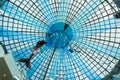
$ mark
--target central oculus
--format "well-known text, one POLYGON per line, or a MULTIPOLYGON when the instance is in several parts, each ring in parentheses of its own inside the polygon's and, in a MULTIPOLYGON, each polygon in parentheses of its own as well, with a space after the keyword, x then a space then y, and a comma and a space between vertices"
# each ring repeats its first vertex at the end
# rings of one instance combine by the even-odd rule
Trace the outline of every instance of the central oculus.
POLYGON ((67 46, 67 45, 69 41, 68 36, 66 35, 67 34, 62 31, 57 31, 55 32, 51 35, 50 40, 52 44, 52 46, 59 47, 63 47, 67 46))
POLYGON ((47 41, 49 44, 49 45, 54 47, 61 48, 67 47, 70 40, 72 40, 73 36, 71 27, 67 24, 62 22, 57 22, 59 23, 56 23, 50 26, 50 27, 47 34, 47 41))

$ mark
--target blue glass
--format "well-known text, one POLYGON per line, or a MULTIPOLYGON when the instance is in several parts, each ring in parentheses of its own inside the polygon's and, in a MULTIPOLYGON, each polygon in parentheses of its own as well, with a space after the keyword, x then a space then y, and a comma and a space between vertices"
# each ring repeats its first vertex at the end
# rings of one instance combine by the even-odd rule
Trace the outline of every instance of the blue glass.
MULTIPOLYGON (((104 0, 22 0, 2 0, 2 4, 0 4, 0 10, 2 15, 0 15, 0 41, 5 44, 7 49, 14 57, 15 61, 21 58, 25 58, 29 57, 38 41, 44 40, 48 43, 39 48, 37 53, 36 53, 31 61, 31 69, 26 69, 25 64, 21 64, 16 62, 18 66, 21 66, 21 69, 25 69, 29 80, 46 80, 47 78, 51 78, 55 80, 101 80, 107 75, 117 62, 120 58, 119 37, 119 28, 120 24, 119 19, 115 19, 115 13, 117 9, 113 2, 108 1, 104 0), (108 4, 110 3, 113 4, 112 7, 108 4)), ((117 4, 118 8, 120 6, 117 4)), ((113 1, 116 2, 116 0, 113 1)))
POLYGON ((67 25, 68 24, 61 22, 57 22, 59 23, 56 23, 50 26, 49 31, 48 29, 47 40, 48 44, 54 47, 63 48, 63 47, 67 47, 69 43, 73 38, 73 36, 71 26, 67 25))

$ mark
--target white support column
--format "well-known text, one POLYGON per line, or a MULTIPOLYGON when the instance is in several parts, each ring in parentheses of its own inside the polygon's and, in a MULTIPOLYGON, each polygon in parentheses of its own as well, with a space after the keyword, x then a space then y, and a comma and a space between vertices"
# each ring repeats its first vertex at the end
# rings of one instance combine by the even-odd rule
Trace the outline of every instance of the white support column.
MULTIPOLYGON (((3 57, 4 58, 7 65, 9 69, 11 74, 12 74, 13 78, 17 79, 18 80, 26 80, 25 77, 21 76, 24 74, 27 75, 23 72, 21 72, 19 71, 17 66, 15 62, 11 53, 5 53, 5 51, 2 45, 0 45, 0 58, 3 57)), ((4 70, 3 71, 4 73, 4 70)))

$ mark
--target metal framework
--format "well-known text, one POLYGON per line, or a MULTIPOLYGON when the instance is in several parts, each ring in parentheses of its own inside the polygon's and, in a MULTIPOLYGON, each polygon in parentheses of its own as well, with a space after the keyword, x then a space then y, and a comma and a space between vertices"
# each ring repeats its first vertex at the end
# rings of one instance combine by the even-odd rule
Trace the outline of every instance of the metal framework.
POLYGON ((32 68, 27 70, 24 64, 16 63, 17 64, 19 69, 21 68, 26 69, 27 77, 31 80, 44 80, 49 78, 53 78, 55 80, 101 80, 107 75, 108 75, 120 59, 120 19, 115 18, 114 15, 119 10, 116 5, 114 1, 110 0, 3 0, 5 1, 0 3, 0 42, 4 44, 8 52, 10 52, 13 56, 15 60, 17 60, 24 57, 28 57, 31 53, 34 47, 39 40, 47 40, 48 37, 50 37, 49 31, 51 26, 57 23, 61 23, 62 22, 64 24, 57 25, 56 29, 57 28, 62 28, 63 26, 65 33, 66 31, 68 37, 72 35, 74 36, 69 41, 69 42, 66 47, 62 48, 54 46, 46 45, 44 45, 34 57, 31 62, 32 64, 32 68), (72 53, 71 51, 70 53, 69 48, 73 49, 72 53))

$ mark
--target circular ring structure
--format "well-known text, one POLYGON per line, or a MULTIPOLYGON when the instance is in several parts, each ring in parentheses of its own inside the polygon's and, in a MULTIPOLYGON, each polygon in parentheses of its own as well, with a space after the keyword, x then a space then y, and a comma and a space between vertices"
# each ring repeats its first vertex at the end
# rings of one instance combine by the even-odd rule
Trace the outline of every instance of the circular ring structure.
POLYGON ((59 48, 63 48, 68 46, 69 42, 72 40, 73 36, 71 27, 67 24, 62 22, 57 22, 59 23, 56 23, 50 26, 49 31, 48 29, 48 33, 47 36, 48 34, 47 39, 48 43, 51 43, 49 45, 59 48))
POLYGON ((115 65, 119 62, 120 56, 120 20, 119 15, 115 16, 115 14, 119 13, 119 4, 114 0, 2 0, 0 3, 0 12, 2 12, 2 16, 0 13, 0 42, 5 45, 8 53, 12 54, 15 60, 16 61, 21 58, 25 58, 29 57, 38 41, 43 40, 47 41, 47 44, 43 45, 38 51, 31 61, 31 69, 26 69, 25 64, 16 62, 19 69, 19 70, 24 69, 29 80, 44 80, 48 79, 59 80, 101 80, 112 71, 115 65))

